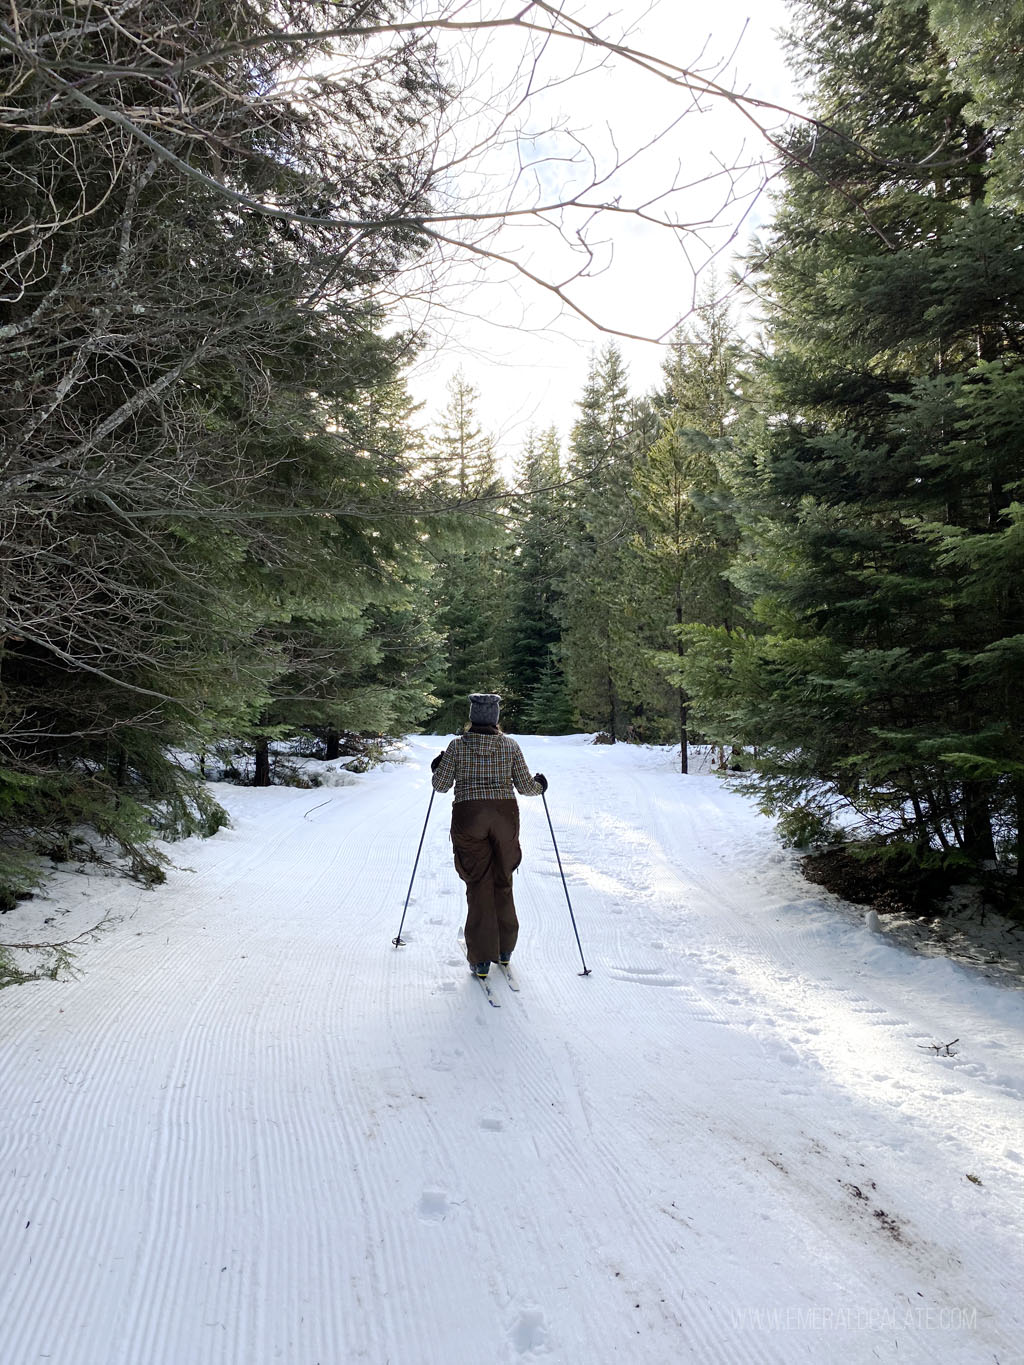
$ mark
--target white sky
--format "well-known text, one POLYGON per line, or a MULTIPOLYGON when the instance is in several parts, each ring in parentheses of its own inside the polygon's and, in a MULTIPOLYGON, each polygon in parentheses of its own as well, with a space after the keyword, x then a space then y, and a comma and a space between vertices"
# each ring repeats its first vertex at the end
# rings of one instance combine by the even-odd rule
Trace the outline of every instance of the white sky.
MULTIPOLYGON (((479 391, 478 415, 506 457, 518 452, 529 429, 556 426, 564 443, 573 422, 592 353, 611 338, 568 312, 548 293, 504 267, 456 266, 428 312, 432 346, 409 375, 413 396, 424 405, 420 421, 429 428, 447 402, 446 383, 458 368, 479 391)), ((582 173, 580 143, 593 151, 603 172, 614 164, 613 142, 621 157, 676 121, 674 128, 612 181, 624 204, 648 200, 676 182, 698 182, 721 166, 768 157, 771 150, 755 128, 722 100, 703 100, 703 111, 690 109, 686 93, 617 62, 538 93, 516 121, 525 132, 541 132, 561 116, 581 137, 574 143, 564 134, 517 140, 520 154, 546 154, 549 159, 527 186, 549 200, 582 173)), ((597 246, 597 274, 572 286, 573 299, 606 326, 645 336, 664 335, 687 310, 694 291, 694 265, 719 248, 718 279, 729 278, 732 233, 740 247, 771 213, 768 195, 723 206, 726 182, 721 176, 673 196, 666 206, 677 221, 719 220, 697 240, 619 216, 603 219, 589 230, 597 246)), ((792 108, 796 98, 776 34, 790 21, 785 0, 717 0, 712 10, 691 0, 629 0, 599 28, 604 33, 621 33, 632 23, 629 45, 713 76, 724 61, 720 84, 792 108)), ((572 264, 555 231, 534 226, 527 230, 505 229, 499 245, 544 278, 565 277, 572 264)), ((447 54, 478 82, 481 102, 502 85, 515 60, 509 34, 481 48, 461 37, 447 54)), ((515 166, 507 146, 460 172, 453 188, 459 199, 477 190, 479 202, 492 206, 515 166)), ((634 393, 657 385, 664 350, 650 342, 617 339, 628 363, 634 393)), ((560 43, 545 55, 547 78, 568 76, 580 52, 573 44, 560 43)), ((607 12, 581 0, 568 8, 596 22, 607 12)), ((751 191, 762 179, 757 170, 744 183, 751 191)), ((777 128, 782 119, 767 113, 765 120, 777 128)))

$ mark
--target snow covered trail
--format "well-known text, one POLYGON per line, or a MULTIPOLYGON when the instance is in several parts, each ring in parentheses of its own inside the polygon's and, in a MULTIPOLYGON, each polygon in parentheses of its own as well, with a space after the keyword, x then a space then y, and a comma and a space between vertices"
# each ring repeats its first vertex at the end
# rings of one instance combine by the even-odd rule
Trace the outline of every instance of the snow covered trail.
POLYGON ((796 1362, 1024 1362, 1024 996, 941 959, 911 957, 800 879, 766 821, 711 776, 679 777, 666 750, 590 746, 583 738, 521 740, 531 769, 542 769, 590 976, 584 979, 541 801, 524 799, 517 996, 497 977, 493 1010, 467 971, 457 938, 464 902, 447 843, 449 797, 435 799, 400 951, 392 948, 429 797, 429 762, 441 741, 413 738, 406 758, 335 790, 219 788, 234 828, 171 850, 179 868, 157 892, 103 881, 89 893, 120 918, 79 954, 79 979, 0 992, 0 1365, 350 1365, 611 1365, 615 1362, 786 1365, 796 1362), (933 1046, 959 1037, 950 1057, 933 1046))

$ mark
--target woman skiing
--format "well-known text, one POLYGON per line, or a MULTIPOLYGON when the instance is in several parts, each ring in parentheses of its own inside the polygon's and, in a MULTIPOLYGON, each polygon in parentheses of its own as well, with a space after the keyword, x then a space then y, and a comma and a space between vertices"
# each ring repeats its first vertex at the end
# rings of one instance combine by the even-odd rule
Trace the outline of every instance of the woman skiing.
POLYGON ((531 777, 519 745, 498 728, 501 696, 490 693, 470 694, 470 720, 466 732, 452 741, 431 763, 433 789, 444 793, 454 787, 451 828, 455 867, 466 888, 468 910, 465 928, 467 958, 476 976, 486 978, 491 961, 507 964, 517 942, 518 925, 513 896, 512 877, 523 856, 519 842, 519 809, 514 793, 533 796, 546 792, 548 780, 540 772, 531 777))

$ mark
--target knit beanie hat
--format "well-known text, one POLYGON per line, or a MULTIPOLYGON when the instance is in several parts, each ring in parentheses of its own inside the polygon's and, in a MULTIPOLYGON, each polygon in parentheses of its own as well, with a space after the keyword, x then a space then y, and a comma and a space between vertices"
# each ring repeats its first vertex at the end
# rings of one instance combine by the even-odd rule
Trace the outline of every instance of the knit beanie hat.
POLYGON ((491 693, 475 693, 470 695, 470 723, 474 725, 497 725, 501 699, 500 695, 491 693))

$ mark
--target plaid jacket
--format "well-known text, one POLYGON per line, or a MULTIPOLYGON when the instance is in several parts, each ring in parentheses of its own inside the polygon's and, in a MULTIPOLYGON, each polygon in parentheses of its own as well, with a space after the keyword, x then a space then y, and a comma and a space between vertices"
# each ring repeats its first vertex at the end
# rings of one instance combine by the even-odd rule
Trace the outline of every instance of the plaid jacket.
POLYGON ((455 786, 453 801, 514 799, 516 790, 524 795, 539 795, 544 790, 531 776, 520 748, 514 739, 503 734, 468 733, 452 740, 431 780, 434 789, 443 793, 455 786))

